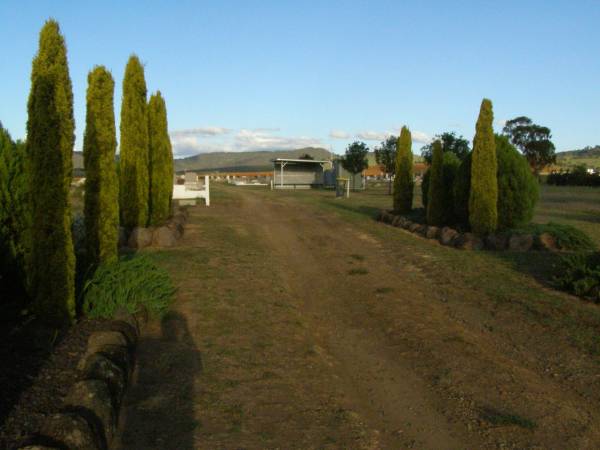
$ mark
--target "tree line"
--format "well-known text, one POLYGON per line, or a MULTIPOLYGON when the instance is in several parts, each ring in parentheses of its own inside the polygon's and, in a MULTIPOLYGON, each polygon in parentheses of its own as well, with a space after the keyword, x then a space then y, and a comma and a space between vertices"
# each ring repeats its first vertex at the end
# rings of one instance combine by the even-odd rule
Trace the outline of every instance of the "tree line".
POLYGON ((7 131, 0 126, 0 225, 1 277, 15 276, 30 300, 33 310, 38 318, 53 324, 69 324, 76 316, 75 285, 76 264, 88 273, 103 263, 115 261, 118 257, 119 224, 128 229, 162 224, 170 216, 173 179, 173 158, 168 132, 166 104, 159 90, 148 99, 143 66, 136 55, 130 57, 125 70, 120 125, 120 159, 116 159, 117 142, 114 109, 114 79, 105 66, 96 66, 89 72, 86 96, 86 122, 83 144, 85 175, 84 217, 85 231, 85 261, 76 261, 72 233, 72 215, 70 197, 75 123, 73 111, 73 95, 68 66, 66 43, 56 20, 47 20, 40 33, 38 51, 32 62, 31 87, 27 108, 27 140, 14 142, 7 131))

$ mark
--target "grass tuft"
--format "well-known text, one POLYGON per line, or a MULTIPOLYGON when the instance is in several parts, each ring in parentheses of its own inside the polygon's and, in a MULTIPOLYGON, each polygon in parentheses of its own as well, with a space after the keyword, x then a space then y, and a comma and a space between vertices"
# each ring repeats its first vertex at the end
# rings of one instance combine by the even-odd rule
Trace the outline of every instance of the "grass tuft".
POLYGON ((117 262, 101 265, 95 272, 92 278, 85 283, 83 290, 83 310, 86 315, 95 318, 111 318, 120 306, 125 307, 129 312, 134 313, 138 311, 143 304, 152 315, 161 316, 165 313, 174 297, 175 289, 167 272, 157 267, 146 256, 125 257, 117 262))
POLYGON ((369 273, 367 269, 361 267, 359 268, 353 268, 348 271, 348 275, 364 275, 369 273))

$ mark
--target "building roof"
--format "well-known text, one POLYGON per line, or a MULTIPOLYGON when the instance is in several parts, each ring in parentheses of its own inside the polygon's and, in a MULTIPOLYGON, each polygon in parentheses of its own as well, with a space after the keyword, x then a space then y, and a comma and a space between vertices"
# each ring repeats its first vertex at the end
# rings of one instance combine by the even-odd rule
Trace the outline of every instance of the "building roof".
POLYGON ((301 159, 293 159, 281 158, 277 158, 272 160, 271 161, 275 163, 282 162, 287 162, 308 163, 315 163, 317 164, 328 163, 331 161, 325 160, 321 160, 301 159))

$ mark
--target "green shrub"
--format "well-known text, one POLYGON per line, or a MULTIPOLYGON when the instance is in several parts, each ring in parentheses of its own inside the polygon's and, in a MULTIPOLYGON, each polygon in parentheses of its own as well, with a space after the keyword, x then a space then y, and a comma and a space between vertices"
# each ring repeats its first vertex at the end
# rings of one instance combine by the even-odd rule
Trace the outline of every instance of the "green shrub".
POLYGON ((432 161, 430 169, 427 171, 430 173, 429 180, 429 186, 427 194, 428 199, 426 211, 427 221, 428 225, 434 225, 439 226, 444 224, 444 208, 445 194, 444 196, 443 151, 441 141, 437 140, 432 144, 432 161))
POLYGON ((28 105, 27 138, 27 163, 31 178, 31 247, 30 283, 36 315, 47 322, 60 325, 72 322, 75 317, 75 259, 71 234, 71 215, 69 192, 72 175, 72 156, 74 140, 73 96, 67 61, 66 46, 58 24, 52 20, 48 20, 40 32, 39 50, 33 61, 31 79, 32 84, 28 105))
POLYGON ((600 302, 600 252, 594 253, 581 253, 572 255, 568 255, 562 258, 557 275, 554 280, 557 286, 562 289, 569 291, 579 296, 590 298, 596 302, 600 302))
POLYGON ((515 231, 538 236, 544 233, 547 233, 553 236, 559 248, 564 250, 575 251, 592 251, 596 249, 596 246, 590 237, 582 231, 574 227, 569 225, 551 222, 547 224, 530 224, 526 226, 518 228, 515 231))
MULTIPOLYGON (((443 159, 443 200, 442 204, 443 210, 444 224, 447 225, 459 223, 457 216, 455 212, 456 207, 455 194, 455 186, 459 171, 462 166, 461 160, 453 153, 448 152, 444 152, 443 159)), ((421 186, 423 206, 427 211, 429 182, 430 178, 430 171, 428 170, 423 177, 421 186)), ((468 189, 465 202, 468 206, 468 189)), ((466 156, 470 161, 470 155, 466 156)), ((468 221, 468 214, 465 220, 468 221)), ((469 176, 468 181, 471 181, 469 176)), ((470 173, 470 165, 469 170, 470 173)))
POLYGON ((118 230, 119 224, 118 199, 118 184, 115 164, 116 134, 113 100, 114 84, 113 78, 106 68, 97 65, 88 75, 87 105, 86 112, 86 126, 83 145, 84 161, 86 175, 84 205, 85 217, 85 233, 88 264, 95 266, 99 263, 117 259, 118 230))
POLYGON ((473 151, 471 157, 471 187, 469 201, 469 222, 473 232, 482 235, 495 232, 498 224, 497 198, 498 194, 496 149, 493 128, 493 117, 492 102, 485 98, 482 102, 479 116, 476 126, 476 132, 473 143, 473 151))
POLYGON ((137 56, 133 55, 128 60, 123 81, 120 131, 119 204, 122 225, 128 228, 145 227, 148 223, 149 183, 149 150, 147 104, 146 98, 147 92, 143 66, 137 56))
POLYGON ((85 314, 94 317, 111 318, 119 306, 123 306, 131 313, 137 312, 144 305, 152 314, 160 316, 166 312, 174 296, 175 289, 167 272, 155 265, 145 256, 123 258, 119 261, 100 265, 95 272, 92 278, 85 283, 83 290, 83 310, 85 314))
POLYGON ((413 176, 413 167, 412 140, 411 134, 407 126, 402 126, 401 133, 397 141, 396 166, 393 190, 393 196, 394 210, 399 213, 404 214, 410 212, 412 208, 414 183, 413 176))
MULTIPOLYGON (((496 135, 497 180, 498 194, 497 200, 498 228, 502 230, 525 226, 533 216, 535 206, 539 197, 539 184, 531 172, 526 160, 508 141, 504 136, 496 135)), ((453 188, 455 221, 468 228, 469 210, 469 200, 471 180, 471 155, 468 155, 457 169, 453 188)))
POLYGON ((469 228, 469 202, 471 178, 471 154, 468 154, 457 169, 453 187, 454 209, 454 213, 455 221, 464 228, 469 228))
POLYGON ((539 197, 539 183, 531 172, 528 162, 508 140, 505 136, 495 135, 496 145, 498 190, 498 228, 502 230, 522 226, 530 222, 533 216, 535 206, 539 197))
POLYGON ((150 224, 155 226, 163 224, 168 218, 171 212, 171 202, 173 186, 173 173, 174 175, 172 148, 168 132, 167 115, 165 101, 159 91, 151 96, 148 107, 149 151, 149 168, 150 190, 149 208, 150 224))

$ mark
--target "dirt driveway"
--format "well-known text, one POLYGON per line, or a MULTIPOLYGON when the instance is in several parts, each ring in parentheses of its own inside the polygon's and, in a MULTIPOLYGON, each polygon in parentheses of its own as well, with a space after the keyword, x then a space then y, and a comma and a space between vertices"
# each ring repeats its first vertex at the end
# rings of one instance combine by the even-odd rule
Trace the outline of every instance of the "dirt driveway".
POLYGON ((407 233, 372 221, 358 227, 343 220, 339 215, 312 205, 261 192, 225 189, 209 208, 193 207, 184 238, 177 249, 152 253, 152 257, 171 272, 180 292, 170 314, 148 326, 141 341, 137 378, 125 401, 120 446, 124 449, 386 448, 461 449, 486 448, 600 448, 599 378, 597 361, 568 344, 564 336, 552 334, 537 322, 527 323, 509 307, 469 294, 451 279, 439 280, 424 268, 431 254, 409 252, 392 236, 382 240, 378 227, 387 227, 386 233, 407 233))

